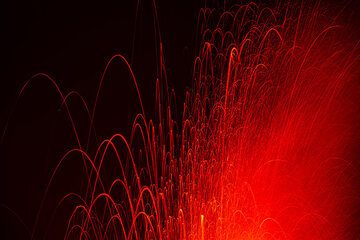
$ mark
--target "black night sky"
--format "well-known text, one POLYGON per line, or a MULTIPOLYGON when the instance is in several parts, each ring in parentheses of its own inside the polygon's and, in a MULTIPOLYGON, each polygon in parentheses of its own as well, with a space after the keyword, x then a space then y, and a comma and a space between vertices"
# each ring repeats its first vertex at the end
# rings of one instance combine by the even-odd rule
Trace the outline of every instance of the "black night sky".
MULTIPOLYGON (((34 81, 16 106, 16 111, 10 115, 22 86, 32 75, 40 72, 47 73, 55 79, 63 91, 77 90, 92 106, 100 77, 108 60, 115 54, 119 53, 125 56, 130 63, 139 83, 146 111, 150 113, 154 111, 156 71, 156 49, 158 45, 155 38, 153 7, 152 1, 103 1, 99 2, 87 1, 7 1, 1 1, 1 46, 0 101, 1 129, 6 129, 1 145, 0 185, 1 219, 1 227, 11 239, 29 239, 25 228, 20 222, 15 213, 21 218, 25 225, 31 228, 51 171, 61 156, 68 150, 76 145, 64 111, 59 108, 59 98, 51 84, 43 80, 34 81)), ((181 89, 177 93, 178 103, 182 102, 184 95, 183 89, 190 84, 192 64, 195 53, 194 45, 197 15, 200 4, 196 1, 155 1, 161 33, 170 88, 181 89)), ((103 91, 97 114, 102 117, 95 120, 97 135, 107 138, 116 131, 126 134, 136 113, 141 109, 135 103, 137 99, 132 83, 122 63, 115 62, 110 70, 103 91)), ((78 189, 77 179, 81 179, 81 173, 70 169, 65 170, 62 182, 56 185, 49 198, 62 196, 64 192, 78 189)), ((87 123, 83 111, 75 116, 87 123)), ((78 100, 74 100, 75 109, 81 109, 78 100)), ((45 232, 46 224, 40 223, 41 231, 45 232)), ((87 127, 81 124, 78 129, 86 131, 87 127)), ((58 229, 61 234, 64 229, 58 229)))

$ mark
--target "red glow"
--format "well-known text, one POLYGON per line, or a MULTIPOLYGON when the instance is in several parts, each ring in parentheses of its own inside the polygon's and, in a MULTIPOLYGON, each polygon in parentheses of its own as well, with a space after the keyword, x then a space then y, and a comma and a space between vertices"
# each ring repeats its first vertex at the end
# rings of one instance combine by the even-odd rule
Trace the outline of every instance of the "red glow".
MULTIPOLYGON (((38 77, 49 79, 57 89, 71 122, 78 146, 64 155, 53 172, 46 193, 52 186, 52 182, 67 161, 76 159, 82 161, 87 174, 84 192, 66 194, 58 203, 59 209, 65 201, 73 203, 73 211, 68 220, 64 239, 308 239, 348 239, 350 235, 348 226, 352 224, 351 213, 354 202, 351 179, 353 173, 347 147, 351 144, 354 118, 351 107, 347 103, 354 93, 347 90, 357 79, 355 71, 358 66, 358 44, 345 34, 347 29, 325 14, 318 2, 311 5, 282 3, 270 8, 254 3, 232 7, 225 11, 202 9, 199 15, 199 29, 202 36, 198 55, 194 61, 193 84, 183 105, 181 122, 176 122, 173 116, 173 94, 165 87, 166 77, 162 48, 160 48, 161 69, 155 95, 158 116, 156 121, 148 118, 143 106, 136 76, 127 60, 121 55, 115 55, 107 64, 104 75, 114 61, 121 61, 130 73, 130 80, 135 84, 142 112, 137 115, 133 123, 130 139, 126 139, 120 132, 100 144, 95 153, 87 148, 90 140, 82 141, 78 136, 76 124, 67 103, 76 92, 62 93, 54 81, 46 74, 38 74, 26 83, 21 93, 38 77), (106 175, 107 168, 116 169, 118 177, 110 180, 106 175)), ((91 109, 82 99, 92 125, 104 78, 101 78, 95 103, 91 109)), ((34 237, 42 212, 41 208, 33 232, 34 237)))

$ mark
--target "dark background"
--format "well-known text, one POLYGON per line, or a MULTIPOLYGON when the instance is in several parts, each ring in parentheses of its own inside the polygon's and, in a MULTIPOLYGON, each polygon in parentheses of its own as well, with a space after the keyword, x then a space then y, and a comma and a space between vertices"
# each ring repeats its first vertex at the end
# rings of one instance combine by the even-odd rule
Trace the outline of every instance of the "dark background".
MULTIPOLYGON (((26 228, 32 229, 41 200, 52 170, 66 151, 77 146, 64 108, 60 108, 60 100, 54 86, 43 78, 38 78, 32 82, 15 105, 21 86, 33 75, 40 72, 47 73, 55 79, 62 91, 77 90, 92 107, 100 78, 108 59, 116 53, 124 55, 130 63, 139 83, 146 111, 150 116, 154 111, 157 62, 156 51, 159 41, 155 36, 153 6, 150 1, 119 0, 114 1, 27 1, 1 0, 1 31, 0 112, 1 141, 0 186, 0 200, 1 238, 16 239, 29 239, 26 228)), ((162 0, 156 2, 156 7, 163 45, 169 83, 170 87, 177 89, 178 102, 181 103, 184 96, 184 88, 190 84, 192 63, 195 50, 194 45, 197 15, 201 1, 172 1, 162 0)), ((110 69, 106 79, 96 115, 95 124, 98 136, 110 137, 114 132, 128 133, 134 114, 140 111, 133 85, 126 69, 120 61, 115 61, 110 69)), ((79 161, 67 165, 54 182, 53 187, 46 202, 55 202, 67 192, 76 191, 80 188, 82 174, 79 161)), ((84 137, 89 125, 78 98, 73 99, 71 108, 77 122, 77 127, 84 137)), ((48 223, 40 220, 36 238, 42 238, 48 223)), ((63 239, 64 229, 60 228, 48 234, 63 239)), ((44 206, 51 211, 52 206, 44 206)))

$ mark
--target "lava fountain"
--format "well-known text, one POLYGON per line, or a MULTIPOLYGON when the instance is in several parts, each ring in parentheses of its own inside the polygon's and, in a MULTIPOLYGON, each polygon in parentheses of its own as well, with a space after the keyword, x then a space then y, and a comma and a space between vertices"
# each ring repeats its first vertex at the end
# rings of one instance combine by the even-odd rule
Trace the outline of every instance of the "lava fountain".
MULTIPOLYGON (((64 108, 67 112, 78 146, 68 151, 59 161, 50 178, 42 205, 47 201, 46 196, 63 165, 76 158, 82 163, 85 174, 82 192, 70 192, 60 199, 55 210, 50 214, 40 209, 31 236, 35 239, 42 218, 54 219, 65 202, 73 207, 65 226, 64 239, 275 239, 354 239, 356 224, 355 213, 359 195, 354 189, 354 180, 357 175, 354 157, 350 149, 355 143, 355 122, 358 116, 350 103, 355 99, 358 83, 358 40, 349 33, 349 27, 340 21, 340 13, 331 15, 320 1, 279 1, 275 4, 247 3, 220 9, 204 8, 200 10, 198 19, 199 43, 198 54, 194 60, 192 85, 181 108, 181 119, 174 119, 174 95, 167 85, 162 41, 159 45, 159 73, 156 85, 156 120, 149 119, 144 108, 136 77, 127 59, 120 54, 113 56, 107 64, 92 109, 83 101, 90 120, 89 138, 83 141, 79 138, 72 110, 67 106, 74 92, 66 94, 58 90, 64 108), (90 139, 94 132, 92 123, 96 113, 95 109, 107 69, 115 61, 121 62, 127 69, 138 93, 138 103, 142 110, 134 119, 129 139, 119 132, 99 143, 96 149, 90 149, 90 139)), ((38 74, 26 83, 20 94, 37 78, 45 78, 56 84, 48 75, 38 74)))

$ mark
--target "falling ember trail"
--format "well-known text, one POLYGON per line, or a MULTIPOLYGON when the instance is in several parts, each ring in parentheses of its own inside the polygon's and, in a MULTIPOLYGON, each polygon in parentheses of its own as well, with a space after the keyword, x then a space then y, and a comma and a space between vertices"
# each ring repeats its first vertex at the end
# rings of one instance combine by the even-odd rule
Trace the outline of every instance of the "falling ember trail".
MULTIPOLYGON (((357 176, 349 146, 354 145, 355 122, 358 116, 350 106, 358 87, 359 51, 358 40, 349 33, 349 28, 338 20, 340 15, 330 16, 320 1, 280 1, 276 6, 253 3, 232 6, 222 10, 205 8, 200 10, 198 22, 200 41, 198 55, 194 60, 192 85, 183 104, 181 121, 174 120, 173 95, 168 91, 162 46, 159 53, 161 61, 155 96, 158 119, 153 121, 146 116, 135 73, 123 55, 116 55, 107 64, 104 75, 112 63, 119 60, 125 65, 136 88, 142 112, 135 117, 129 139, 118 133, 100 143, 95 151, 87 148, 91 139, 84 141, 79 138, 72 111, 68 108, 69 96, 59 91, 79 146, 67 152, 52 173, 44 199, 64 164, 70 159, 78 158, 86 171, 84 191, 67 193, 58 203, 58 209, 66 202, 72 202, 72 212, 68 219, 63 239, 229 239, 353 239, 359 236, 353 212, 360 196, 353 188, 353 179, 357 176), (107 171, 116 171, 116 177, 110 178, 107 171)), ((34 240, 39 234, 41 218, 56 219, 57 209, 53 214, 44 214, 41 207, 32 234, 34 240)), ((93 109, 87 108, 91 124, 95 115, 96 102, 100 96, 102 79, 93 109)), ((57 85, 49 76, 41 74, 32 78, 47 78, 57 85)), ((89 137, 94 133, 91 125, 89 137)), ((27 82, 22 92, 29 86, 27 82)))

